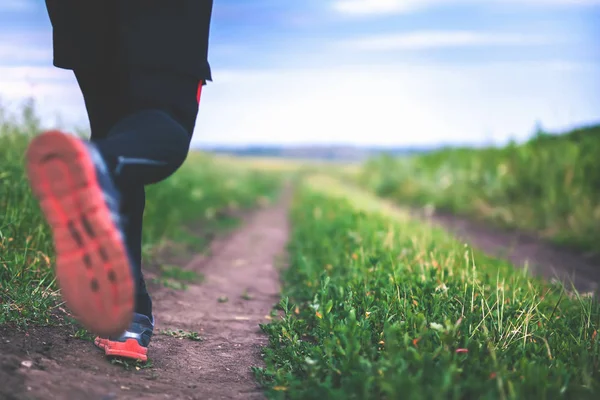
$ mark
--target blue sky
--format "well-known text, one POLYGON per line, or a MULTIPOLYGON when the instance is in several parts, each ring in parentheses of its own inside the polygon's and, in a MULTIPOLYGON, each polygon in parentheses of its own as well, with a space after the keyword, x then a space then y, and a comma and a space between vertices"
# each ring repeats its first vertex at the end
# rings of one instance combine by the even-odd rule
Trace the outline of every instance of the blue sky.
MULTIPOLYGON (((537 120, 547 129, 558 130, 600 121, 600 52, 596 41, 600 32, 600 0, 313 0, 293 1, 271 0, 215 0, 209 56, 215 82, 205 87, 194 140, 196 145, 276 143, 281 144, 318 143, 396 145, 504 143, 511 138, 519 140, 529 137, 537 120)), ((45 125, 69 128, 88 124, 83 103, 72 73, 52 67, 51 28, 43 0, 1 0, 0 5, 0 98, 5 107, 16 108, 21 100, 34 96, 45 125)))

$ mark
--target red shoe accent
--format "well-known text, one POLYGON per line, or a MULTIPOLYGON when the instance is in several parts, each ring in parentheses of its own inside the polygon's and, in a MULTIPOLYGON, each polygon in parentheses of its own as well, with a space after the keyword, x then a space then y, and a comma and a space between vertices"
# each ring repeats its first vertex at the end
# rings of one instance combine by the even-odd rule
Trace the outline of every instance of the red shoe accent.
POLYGON ((133 314, 134 300, 134 289, 127 253, 118 229, 112 221, 110 211, 105 202, 103 192, 97 181, 95 167, 83 142, 78 138, 56 131, 50 131, 42 134, 33 139, 26 152, 26 165, 28 177, 35 197, 39 200, 41 209, 51 227, 56 253, 56 276, 66 304, 85 328, 102 336, 121 334, 129 325, 133 314))
POLYGON ((106 341, 107 343, 108 339, 100 338, 101 337, 96 337, 94 341, 94 344, 99 348, 103 350, 104 350, 106 346, 106 341))
POLYGON ((204 82, 203 80, 200 80, 197 92, 197 103, 199 104, 200 102, 202 90, 204 82))
POLYGON ((139 361, 147 361, 147 353, 148 349, 140 345, 137 340, 133 339, 128 339, 124 342, 119 342, 107 340, 104 343, 104 348, 106 356, 121 357, 133 359, 139 361))

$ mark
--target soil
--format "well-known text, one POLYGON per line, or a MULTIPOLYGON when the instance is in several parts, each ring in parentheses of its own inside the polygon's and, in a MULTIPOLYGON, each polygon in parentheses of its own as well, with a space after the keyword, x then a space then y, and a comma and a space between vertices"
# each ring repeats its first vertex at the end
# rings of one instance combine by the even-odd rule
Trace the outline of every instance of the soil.
POLYGON ((74 337, 76 329, 72 324, 44 327, 30 327, 26 331, 0 326, 0 399, 203 399, 241 399, 248 400, 264 398, 261 389, 257 387, 250 367, 262 365, 261 349, 268 341, 258 324, 268 323, 270 313, 279 300, 279 280, 276 262, 284 253, 288 235, 287 202, 285 198, 281 203, 260 209, 245 217, 241 227, 227 237, 215 239, 208 254, 201 254, 193 258, 185 268, 197 271, 205 277, 200 284, 188 284, 187 290, 175 290, 155 285, 151 286, 155 309, 156 328, 149 350, 150 363, 137 368, 133 364, 127 367, 109 362, 91 341, 74 337), (164 330, 197 332, 202 340, 171 337, 164 330))
POLYGON ((519 231, 497 228, 483 222, 443 212, 437 212, 426 218, 423 212, 414 209, 414 214, 453 233, 459 240, 463 240, 471 245, 492 256, 511 261, 516 267, 527 267, 531 273, 547 280, 555 279, 564 282, 566 289, 576 288, 577 292, 598 295, 600 279, 600 261, 597 256, 587 256, 577 251, 553 244, 532 234, 519 231))

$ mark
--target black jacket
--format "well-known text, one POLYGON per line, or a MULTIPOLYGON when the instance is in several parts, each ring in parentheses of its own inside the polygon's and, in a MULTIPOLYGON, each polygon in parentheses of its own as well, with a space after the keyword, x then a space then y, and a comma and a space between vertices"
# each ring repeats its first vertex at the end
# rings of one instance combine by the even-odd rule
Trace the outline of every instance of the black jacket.
POLYGON ((54 65, 61 68, 71 69, 117 65, 168 70, 191 75, 201 80, 211 80, 211 73, 208 61, 208 51, 210 24, 213 4, 213 0, 45 0, 53 30, 54 65))

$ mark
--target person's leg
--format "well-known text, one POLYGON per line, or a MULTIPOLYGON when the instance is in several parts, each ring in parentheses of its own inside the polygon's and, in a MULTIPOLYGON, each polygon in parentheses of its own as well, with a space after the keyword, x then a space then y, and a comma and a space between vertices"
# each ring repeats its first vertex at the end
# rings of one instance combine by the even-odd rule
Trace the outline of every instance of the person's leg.
MULTIPOLYGON (((67 306, 84 327, 95 333, 108 335, 121 333, 132 323, 135 301, 135 286, 132 276, 130 256, 125 245, 120 212, 121 194, 114 184, 101 155, 92 144, 59 131, 47 131, 34 138, 29 145, 25 157, 27 172, 31 187, 52 232, 55 251, 55 272, 62 296, 67 306)), ((84 4, 77 0, 46 0, 47 10, 52 25, 54 66, 67 69, 91 68, 102 70, 99 66, 118 63, 120 50, 118 34, 117 0, 109 0, 84 4)), ((103 119, 94 113, 91 115, 95 132, 100 132, 103 119)))
MULTIPOLYGON (((91 141, 95 143, 107 137, 112 127, 130 112, 131 106, 128 102, 127 88, 128 82, 126 70, 122 68, 107 66, 101 69, 78 69, 74 71, 83 96, 90 123, 91 133, 91 141)), ((131 184, 121 189, 121 213, 126 244, 132 263, 132 269, 136 286, 135 305, 135 312, 152 318, 152 302, 143 278, 142 267, 142 227, 145 204, 145 192, 143 184, 131 184)))
MULTIPOLYGON (((114 180, 123 193, 127 193, 142 184, 150 184, 163 180, 176 171, 186 158, 198 110, 199 97, 201 88, 199 80, 179 74, 162 71, 134 70, 129 76, 125 85, 126 97, 131 113, 116 123, 106 137, 95 141, 96 146, 106 162, 114 180)), ((125 334, 111 337, 97 337, 94 342, 109 356, 121 356, 143 360, 147 358, 147 351, 153 331, 153 322, 150 299, 146 292, 140 269, 138 281, 142 286, 138 288, 136 311, 132 324, 125 334)), ((139 230, 127 230, 127 240, 133 259, 141 259, 141 214, 134 211, 127 214, 139 217, 138 221, 130 221, 129 226, 139 230)), ((136 210, 143 210, 143 197, 138 205, 129 203, 136 210)))
POLYGON ((127 101, 132 112, 114 125, 106 138, 96 141, 96 145, 105 159, 119 187, 126 188, 133 184, 147 185, 164 180, 176 171, 186 159, 198 111, 198 92, 200 80, 194 77, 161 71, 136 69, 131 71, 126 87, 127 93, 127 101))
POLYGON ((75 71, 85 97, 92 128, 92 139, 102 154, 122 194, 122 214, 127 245, 133 264, 134 279, 136 283, 136 312, 152 317, 152 302, 145 284, 141 267, 142 224, 145 201, 144 185, 161 181, 176 171, 186 158, 197 115, 201 87, 199 79, 179 74, 170 74, 162 71, 134 70, 128 74, 120 73, 104 74, 108 79, 98 75, 98 71, 75 71), (121 106, 129 111, 129 115, 122 115, 121 106), (117 105, 118 110, 114 111, 110 101, 117 105))
POLYGON ((91 134, 90 140, 95 141, 106 138, 111 128, 121 119, 129 113, 129 107, 126 100, 126 93, 125 88, 127 75, 123 66, 116 65, 102 65, 92 68, 77 68, 73 70, 76 79, 82 94, 88 117, 91 134))
MULTIPOLYGON (((144 316, 133 315, 132 267, 136 251, 126 251, 125 246, 141 250, 134 240, 124 233, 120 201, 129 188, 157 182, 171 175, 186 158, 198 104, 188 101, 199 93, 197 83, 201 80, 211 80, 207 56, 208 37, 212 0, 201 1, 186 0, 165 6, 107 0, 92 7, 75 0, 45 0, 53 28, 54 66, 76 70, 95 69, 109 61, 128 66, 125 103, 133 105, 126 117, 119 119, 104 138, 102 132, 111 124, 93 112, 94 139, 90 144, 56 131, 44 133, 31 142, 26 157, 28 174, 32 188, 50 225, 55 240, 57 277, 67 306, 77 315, 85 327, 101 335, 112 335, 123 331, 127 325, 142 337, 151 337, 153 324, 144 316)), ((140 212, 140 222, 143 199, 130 207, 140 212)), ((134 232, 142 232, 140 223, 134 232)))
POLYGON ((132 185, 128 188, 121 190, 122 196, 122 214, 125 220, 124 227, 126 243, 128 249, 132 260, 134 271, 134 275, 136 282, 135 307, 135 312, 146 316, 152 319, 152 302, 151 297, 146 287, 142 269, 142 239, 143 217, 145 206, 145 189, 143 185, 132 185))

